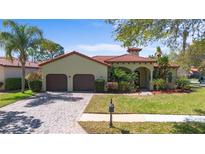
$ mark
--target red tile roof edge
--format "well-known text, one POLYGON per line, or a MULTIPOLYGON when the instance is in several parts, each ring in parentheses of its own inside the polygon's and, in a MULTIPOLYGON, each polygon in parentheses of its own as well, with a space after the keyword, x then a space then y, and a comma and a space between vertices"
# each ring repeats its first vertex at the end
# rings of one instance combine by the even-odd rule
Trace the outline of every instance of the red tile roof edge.
MULTIPOLYGON (((181 66, 174 64, 169 64, 169 67, 174 68, 179 68, 181 66)), ((156 68, 159 66, 156 64, 153 66, 156 68)))
MULTIPOLYGON (((6 57, 0 57, 0 60, 4 59, 3 60, 3 61, 4 62, 0 61, 0 66, 7 67, 21 67, 21 65, 19 65, 20 64, 18 60, 19 59, 14 58, 14 61, 18 61, 15 63, 15 62, 10 61, 12 60, 6 59, 6 57), (18 63, 18 65, 16 64, 17 63, 18 63)), ((24 67, 29 68, 37 68, 35 69, 39 68, 38 64, 34 62, 27 61, 26 64, 26 66, 24 67)))
POLYGON ((111 67, 109 66, 111 65, 104 62, 100 61, 90 57, 76 51, 71 51, 73 52, 69 52, 59 56, 53 59, 40 63, 39 66, 43 66, 44 65, 52 62, 63 58, 69 56, 73 55, 74 54, 78 55, 87 59, 94 61, 103 65, 111 67))
MULTIPOLYGON (((116 58, 122 57, 123 56, 130 55, 128 54, 122 54, 124 55, 117 56, 106 60, 105 62, 111 62, 112 64, 112 61, 109 61, 112 60, 116 58)), ((144 62, 156 62, 156 60, 144 57, 138 56, 138 57, 147 59, 151 59, 148 61, 149 60, 145 61, 144 62)), ((120 62, 137 62, 135 61, 118 61, 120 62)), ((141 62, 144 63, 142 62, 144 61, 139 61, 141 62)), ((115 62, 114 60, 113 63, 114 62, 115 62)), ((117 62, 117 61, 116 61, 116 62, 117 62)))

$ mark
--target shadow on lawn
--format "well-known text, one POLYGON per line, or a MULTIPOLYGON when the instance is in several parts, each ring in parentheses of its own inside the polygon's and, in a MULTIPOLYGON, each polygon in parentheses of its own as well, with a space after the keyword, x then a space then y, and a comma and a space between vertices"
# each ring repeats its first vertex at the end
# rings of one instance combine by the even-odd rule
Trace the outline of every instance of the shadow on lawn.
POLYGON ((122 134, 130 134, 130 131, 128 130, 123 129, 113 126, 114 129, 118 129, 121 133, 122 134))
POLYGON ((25 105, 25 107, 35 107, 41 105, 46 105, 54 103, 59 103, 55 101, 61 101, 74 102, 84 99, 81 97, 73 97, 72 94, 64 93, 55 93, 57 94, 50 93, 46 93, 38 96, 36 96, 32 97, 28 104, 25 105))
POLYGON ((205 110, 197 109, 194 110, 194 111, 201 115, 205 115, 205 110))
POLYGON ((174 124, 173 128, 175 129, 172 132, 172 133, 177 134, 204 134, 205 132, 205 123, 199 123, 188 122, 184 123, 178 123, 174 124))
POLYGON ((15 134, 30 133, 34 131, 34 129, 38 128, 40 127, 42 123, 39 119, 35 119, 34 117, 30 116, 22 115, 26 112, 9 111, 11 112, 0 111, 0 133, 7 134, 11 134, 9 133, 15 134))

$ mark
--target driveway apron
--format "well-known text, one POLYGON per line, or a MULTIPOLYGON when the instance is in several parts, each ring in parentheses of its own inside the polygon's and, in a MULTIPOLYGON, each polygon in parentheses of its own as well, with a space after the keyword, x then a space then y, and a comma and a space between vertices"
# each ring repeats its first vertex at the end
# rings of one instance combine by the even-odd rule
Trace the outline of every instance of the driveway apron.
POLYGON ((89 102, 92 96, 92 93, 54 93, 49 92, 45 93, 41 93, 26 100, 19 101, 13 104, 0 108, 0 133, 38 133, 42 134, 55 133, 59 134, 60 133, 86 133, 82 128, 77 122, 79 119, 85 108, 89 102))

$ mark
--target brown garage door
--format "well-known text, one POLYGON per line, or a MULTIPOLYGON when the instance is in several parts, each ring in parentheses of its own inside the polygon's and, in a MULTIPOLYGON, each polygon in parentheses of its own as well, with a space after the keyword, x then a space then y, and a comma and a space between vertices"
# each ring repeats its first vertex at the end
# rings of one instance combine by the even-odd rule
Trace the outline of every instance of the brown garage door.
POLYGON ((76 74, 75 76, 74 74, 73 81, 73 90, 76 91, 94 91, 94 79, 95 81, 94 75, 90 74, 76 74))
POLYGON ((46 77, 46 90, 49 91, 67 91, 67 76, 64 74, 48 74, 46 77))

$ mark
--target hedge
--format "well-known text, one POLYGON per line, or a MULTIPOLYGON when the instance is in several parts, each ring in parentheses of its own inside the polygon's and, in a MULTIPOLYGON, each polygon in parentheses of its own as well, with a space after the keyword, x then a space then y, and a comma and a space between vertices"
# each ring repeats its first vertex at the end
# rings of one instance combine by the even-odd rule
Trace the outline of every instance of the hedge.
POLYGON ((119 92, 130 92, 131 91, 129 82, 126 81, 122 81, 118 83, 118 88, 119 92))
POLYGON ((29 88, 31 90, 34 92, 40 92, 42 87, 42 81, 38 80, 33 80, 28 82, 29 88))
MULTIPOLYGON (((21 78, 7 78, 5 81, 5 90, 20 90, 21 88, 21 78)), ((25 88, 28 88, 28 83, 26 79, 25 82, 25 88)))
POLYGON ((107 82, 107 88, 108 92, 118 92, 118 82, 107 82))
POLYGON ((177 89, 178 88, 184 90, 189 90, 191 88, 190 83, 190 82, 187 78, 183 77, 176 80, 177 89))
POLYGON ((95 80, 95 91, 98 92, 104 92, 105 84, 105 80, 103 79, 99 79, 95 80))

